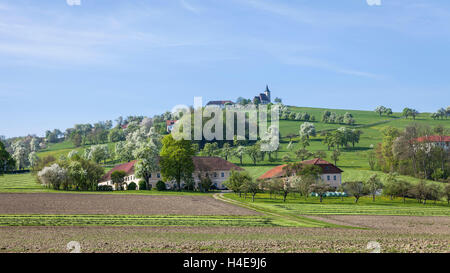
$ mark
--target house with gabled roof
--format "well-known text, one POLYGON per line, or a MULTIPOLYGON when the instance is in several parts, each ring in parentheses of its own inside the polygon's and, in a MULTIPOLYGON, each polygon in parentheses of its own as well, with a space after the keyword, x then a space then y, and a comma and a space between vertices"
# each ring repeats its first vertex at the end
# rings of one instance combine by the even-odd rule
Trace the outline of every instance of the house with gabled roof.
MULTIPOLYGON (((194 167, 193 180, 197 188, 200 182, 200 177, 209 177, 211 180, 214 187, 218 189, 227 189, 223 184, 228 178, 232 171, 243 171, 243 169, 232 163, 219 157, 203 157, 198 156, 191 158, 193 159, 194 167)), ((139 188, 139 182, 141 179, 135 176, 135 170, 134 168, 137 161, 133 160, 116 166, 110 170, 103 176, 98 184, 100 186, 111 186, 115 188, 111 179, 111 174, 115 171, 124 171, 127 175, 124 182, 126 187, 131 183, 135 183, 139 188)), ((152 188, 155 188, 158 181, 163 179, 160 171, 151 174, 150 181, 152 188)), ((176 188, 176 181, 165 181, 168 188, 176 188)), ((181 186, 184 187, 184 181, 182 181, 181 186)))
MULTIPOLYGON (((341 175, 343 171, 339 168, 333 164, 324 160, 319 158, 314 158, 316 159, 302 161, 299 163, 307 165, 315 165, 321 168, 322 171, 319 178, 331 186, 338 188, 342 183, 342 179, 341 175)), ((266 179, 281 178, 286 176, 286 172, 285 168, 288 164, 284 164, 271 169, 259 177, 259 179, 266 179)))
POLYGON ((436 135, 432 135, 428 136, 424 136, 414 139, 413 142, 416 143, 429 144, 426 146, 437 146, 442 148, 445 150, 449 150, 450 148, 450 136, 436 135))

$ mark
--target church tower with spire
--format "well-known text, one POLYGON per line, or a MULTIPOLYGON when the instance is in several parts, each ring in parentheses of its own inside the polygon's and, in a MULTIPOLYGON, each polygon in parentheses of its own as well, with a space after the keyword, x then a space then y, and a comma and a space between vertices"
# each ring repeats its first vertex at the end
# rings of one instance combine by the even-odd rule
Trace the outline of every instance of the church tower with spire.
POLYGON ((271 94, 269 93, 271 93, 268 87, 268 85, 266 85, 266 87, 265 92, 264 92, 267 97, 269 102, 271 102, 271 94))

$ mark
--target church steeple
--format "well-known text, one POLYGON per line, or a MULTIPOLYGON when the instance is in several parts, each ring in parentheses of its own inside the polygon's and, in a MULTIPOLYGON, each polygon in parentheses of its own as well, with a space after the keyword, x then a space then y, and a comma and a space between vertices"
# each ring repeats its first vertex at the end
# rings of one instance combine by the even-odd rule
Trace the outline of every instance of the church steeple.
POLYGON ((271 99, 270 91, 268 87, 268 85, 266 85, 266 87, 265 92, 264 92, 267 97, 269 100, 270 103, 271 99))

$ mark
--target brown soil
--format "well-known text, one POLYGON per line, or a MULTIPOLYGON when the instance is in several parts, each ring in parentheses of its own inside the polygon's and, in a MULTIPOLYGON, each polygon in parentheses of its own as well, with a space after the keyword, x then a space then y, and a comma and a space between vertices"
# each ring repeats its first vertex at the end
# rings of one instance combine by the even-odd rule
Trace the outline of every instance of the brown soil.
MULTIPOLYGON (((381 252, 450 252, 450 232, 439 227, 435 230, 431 229, 425 233, 404 232, 400 229, 386 231, 379 229, 364 230, 325 228, 274 228, 188 227, 0 227, 0 252, 69 252, 66 248, 67 242, 76 241, 80 243, 82 252, 219 252, 370 252, 367 248, 368 242, 377 241, 381 247, 381 252)), ((422 226, 419 220, 416 225, 422 226)))
POLYGON ((73 194, 41 193, 37 194, 29 193, 10 193, 6 194, 0 194, 0 214, 113 214, 111 215, 126 214, 145 215, 149 214, 164 215, 170 214, 185 215, 254 215, 259 213, 241 207, 216 200, 210 196, 167 196, 145 195, 117 195, 95 194, 73 194))

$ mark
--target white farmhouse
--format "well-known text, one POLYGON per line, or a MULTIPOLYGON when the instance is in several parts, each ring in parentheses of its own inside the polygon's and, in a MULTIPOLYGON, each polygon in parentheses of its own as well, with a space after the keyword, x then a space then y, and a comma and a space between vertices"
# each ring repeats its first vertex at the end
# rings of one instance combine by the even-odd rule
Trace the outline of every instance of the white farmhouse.
MULTIPOLYGON (((341 173, 344 172, 333 164, 319 158, 315 158, 315 159, 303 161, 299 163, 309 165, 315 165, 320 167, 322 171, 320 175, 321 180, 325 182, 331 186, 337 188, 341 185, 342 182, 341 173)), ((268 171, 258 178, 260 179, 265 179, 280 178, 286 176, 286 172, 284 169, 286 165, 281 165, 274 168, 268 171)))
MULTIPOLYGON (((230 175, 231 171, 242 171, 243 169, 236 165, 219 157, 193 157, 194 168, 193 179, 197 188, 200 181, 199 176, 204 177, 208 176, 211 180, 214 187, 218 189, 225 189, 223 182, 227 180, 230 175)), ((124 171, 127 175, 124 182, 126 188, 131 183, 135 183, 139 188, 139 182, 141 179, 136 177, 135 174, 134 167, 137 161, 135 160, 122 164, 116 166, 103 176, 98 185, 103 186, 107 185, 112 186, 114 190, 115 188, 111 180, 111 174, 115 171, 124 171)), ((162 180, 161 172, 156 172, 151 174, 150 183, 154 189, 158 181, 162 180)), ((176 188, 176 181, 165 181, 168 188, 176 188)), ((182 180, 181 187, 185 184, 182 180)))

